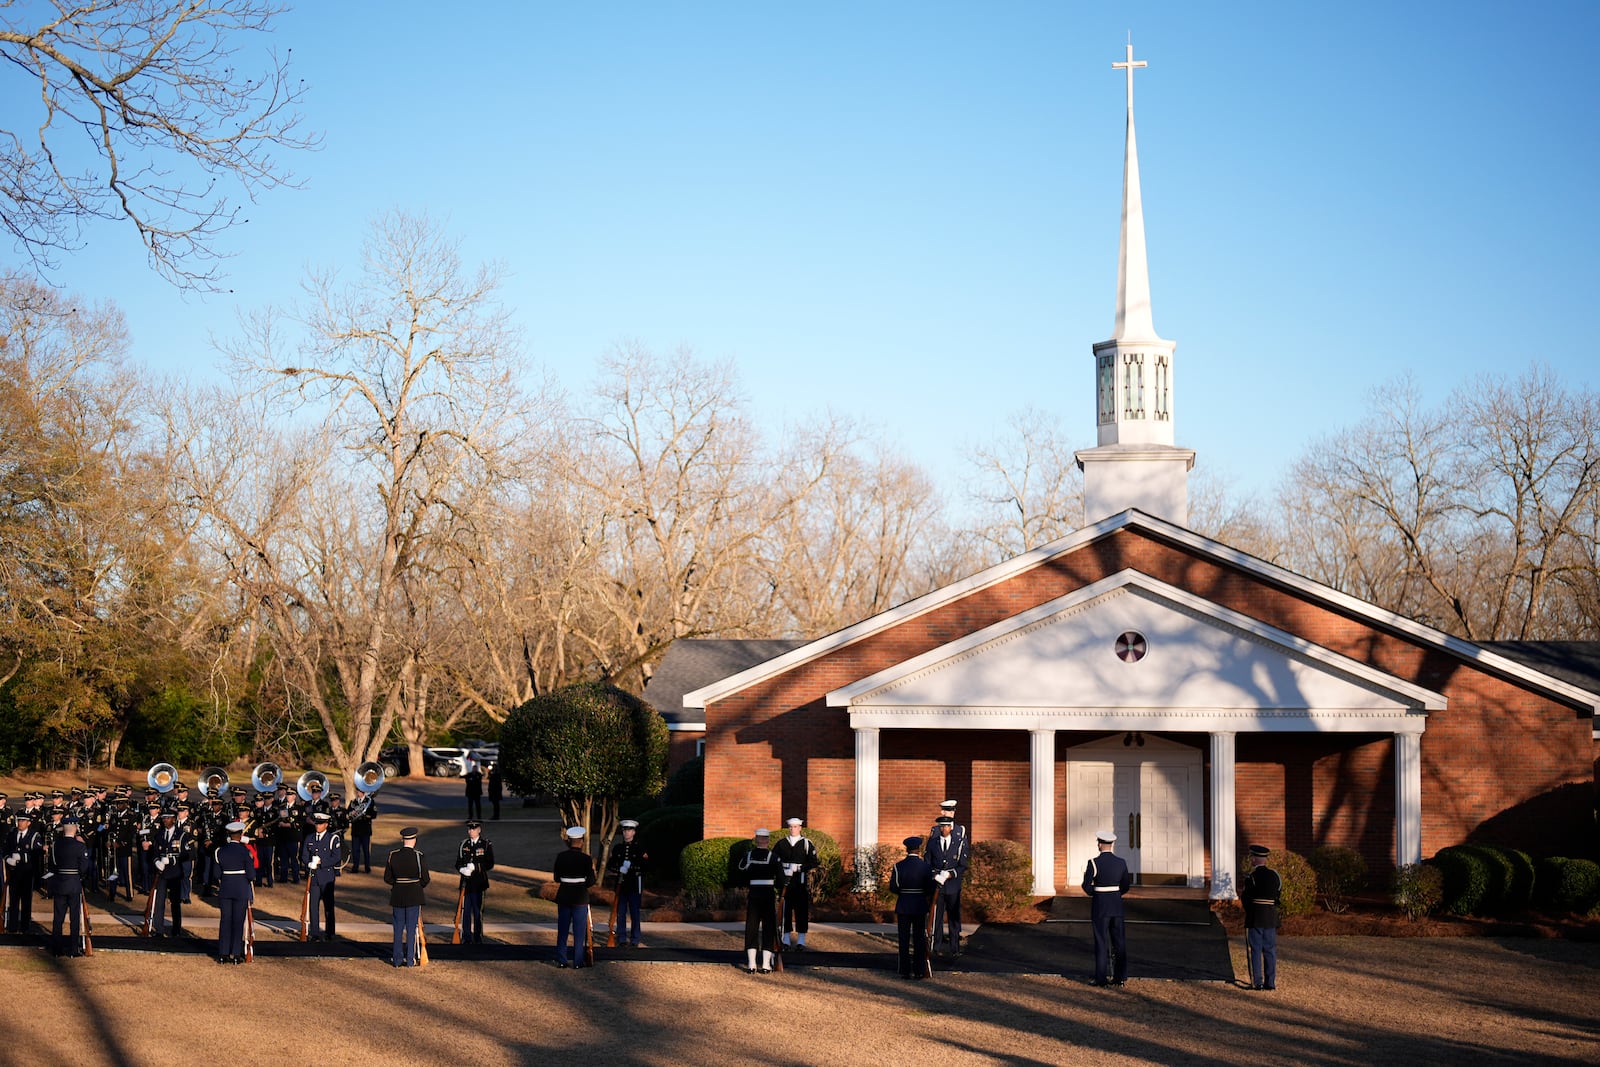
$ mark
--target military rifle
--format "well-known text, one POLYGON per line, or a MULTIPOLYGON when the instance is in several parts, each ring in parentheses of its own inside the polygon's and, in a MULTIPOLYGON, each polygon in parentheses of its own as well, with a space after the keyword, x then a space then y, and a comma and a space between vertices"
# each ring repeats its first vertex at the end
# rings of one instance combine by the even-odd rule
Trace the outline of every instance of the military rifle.
POLYGON ((616 948, 616 924, 619 912, 620 896, 620 882, 622 873, 619 869, 614 886, 614 897, 610 915, 606 948, 616 948))
POLYGON ((418 966, 420 967, 429 965, 429 958, 426 944, 425 927, 420 908, 415 932, 418 966))
POLYGON ((461 927, 466 889, 464 876, 458 891, 458 902, 455 914, 454 929, 451 945, 459 945, 461 941, 461 927))
POLYGON ((246 902, 246 912, 244 956, 246 962, 252 962, 254 958, 254 941, 253 902, 246 902))
POLYGON ((85 896, 80 895, 80 905, 82 928, 82 944, 84 955, 91 958, 94 954, 92 939, 92 924, 85 896))
POLYGON ((586 925, 585 942, 583 958, 584 966, 592 967, 594 963, 593 926, 592 915, 592 906, 586 904, 586 925))
POLYGON ((305 872, 306 880, 300 915, 300 934, 298 939, 302 942, 306 942, 309 936, 311 881, 313 872, 307 868, 305 872))
POLYGON ((778 973, 784 973, 783 959, 784 940, 782 935, 783 927, 784 907, 789 883, 785 881, 784 887, 775 895, 775 921, 773 929, 774 953, 774 970, 778 973))

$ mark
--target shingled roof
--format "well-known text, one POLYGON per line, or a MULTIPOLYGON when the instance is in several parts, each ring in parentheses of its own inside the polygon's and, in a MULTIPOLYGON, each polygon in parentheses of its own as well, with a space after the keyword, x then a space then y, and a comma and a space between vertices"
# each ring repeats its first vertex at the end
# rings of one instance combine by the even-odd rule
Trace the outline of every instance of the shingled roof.
POLYGON ((1480 643, 1482 647, 1591 692, 1600 692, 1600 641, 1490 641, 1480 643))
POLYGON ((679 639, 672 644, 643 692, 644 699, 654 706, 669 724, 704 721, 704 713, 701 709, 685 710, 682 701, 684 694, 749 668, 805 644, 803 639, 679 639))

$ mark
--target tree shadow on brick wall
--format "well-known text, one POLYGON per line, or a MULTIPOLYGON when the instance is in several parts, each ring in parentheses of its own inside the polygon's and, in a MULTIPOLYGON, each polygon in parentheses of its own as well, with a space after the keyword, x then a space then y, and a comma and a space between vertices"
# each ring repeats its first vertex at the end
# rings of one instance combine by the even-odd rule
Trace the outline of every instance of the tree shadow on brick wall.
POLYGON ((1595 819, 1595 789, 1591 783, 1579 782, 1559 786, 1522 803, 1505 809, 1479 824, 1469 835, 1469 842, 1499 845, 1519 849, 1537 857, 1558 856, 1577 858, 1600 859, 1600 842, 1595 819))

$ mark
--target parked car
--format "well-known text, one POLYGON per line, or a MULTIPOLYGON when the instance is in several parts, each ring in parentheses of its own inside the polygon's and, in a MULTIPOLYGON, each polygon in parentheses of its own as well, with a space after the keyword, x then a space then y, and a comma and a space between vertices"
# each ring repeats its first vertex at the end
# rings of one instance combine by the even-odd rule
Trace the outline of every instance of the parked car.
MULTIPOLYGON (((462 748, 447 748, 424 747, 423 752, 424 765, 423 770, 426 776, 453 777, 464 774, 462 748)), ((383 766, 386 777, 398 777, 410 774, 410 751, 408 746, 400 745, 387 747, 380 752, 379 761, 383 766)))

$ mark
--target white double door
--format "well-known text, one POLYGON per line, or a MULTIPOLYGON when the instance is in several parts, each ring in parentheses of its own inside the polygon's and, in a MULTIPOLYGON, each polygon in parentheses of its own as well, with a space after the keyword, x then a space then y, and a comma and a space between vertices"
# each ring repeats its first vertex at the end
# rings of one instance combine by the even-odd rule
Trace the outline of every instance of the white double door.
POLYGON ((1140 883, 1203 885, 1203 764, 1199 750, 1154 738, 1146 738, 1144 747, 1124 746, 1120 737, 1068 750, 1066 843, 1068 885, 1079 885, 1085 864, 1096 853, 1095 834, 1108 828, 1118 835, 1116 853, 1126 860, 1140 883))

